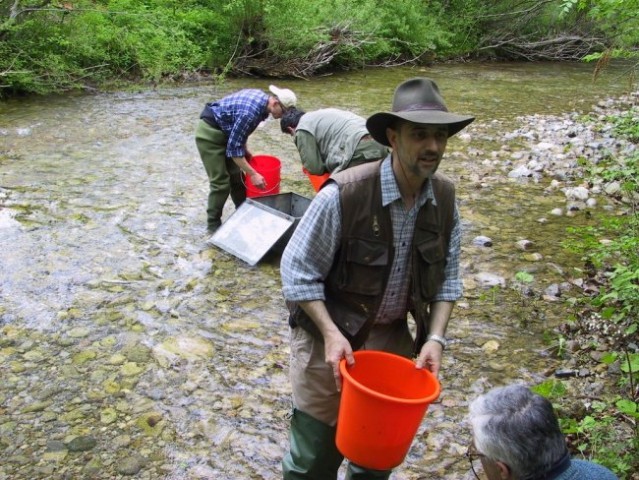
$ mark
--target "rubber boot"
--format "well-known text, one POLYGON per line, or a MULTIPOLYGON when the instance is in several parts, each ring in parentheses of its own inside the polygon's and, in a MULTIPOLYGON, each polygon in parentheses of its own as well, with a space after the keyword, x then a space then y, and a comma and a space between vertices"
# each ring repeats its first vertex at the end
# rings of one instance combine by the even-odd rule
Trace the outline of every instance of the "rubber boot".
POLYGON ((224 205, 228 197, 228 192, 210 191, 208 196, 207 217, 207 230, 211 233, 221 226, 221 219, 223 212, 224 205))
POLYGON ((345 480, 388 480, 393 470, 376 470, 366 469, 355 464, 349 462, 347 467, 347 471, 345 476, 345 480))
POLYGON ((246 200, 246 188, 244 183, 245 181, 240 170, 235 163, 231 161, 235 167, 235 169, 229 168, 230 174, 230 195, 236 209, 246 200))
POLYGON ((290 450, 285 456, 282 462, 284 480, 335 480, 343 458, 335 446, 335 440, 336 428, 323 423, 305 413, 295 409, 291 420, 290 431, 290 450))

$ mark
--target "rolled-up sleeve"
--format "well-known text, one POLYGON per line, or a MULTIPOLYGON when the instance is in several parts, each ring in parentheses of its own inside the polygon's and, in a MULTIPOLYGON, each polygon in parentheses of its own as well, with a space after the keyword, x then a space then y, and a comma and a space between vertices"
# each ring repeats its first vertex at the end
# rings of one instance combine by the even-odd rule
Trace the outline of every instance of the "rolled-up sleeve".
POLYGON ((320 190, 309 206, 284 250, 280 264, 283 297, 289 301, 302 301, 325 300, 324 281, 332 266, 334 257, 339 247, 339 241, 341 237, 341 220, 339 198, 339 190, 336 184, 330 183, 320 190))

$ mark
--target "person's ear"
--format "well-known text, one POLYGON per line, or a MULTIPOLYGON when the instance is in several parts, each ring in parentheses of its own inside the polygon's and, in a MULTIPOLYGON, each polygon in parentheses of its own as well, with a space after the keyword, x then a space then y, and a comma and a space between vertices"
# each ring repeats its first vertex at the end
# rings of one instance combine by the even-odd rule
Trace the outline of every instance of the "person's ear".
POLYGON ((393 149, 396 149, 396 141, 398 134, 398 133, 395 129, 388 127, 386 129, 386 135, 389 143, 393 149))
POLYGON ((287 127, 288 132, 290 135, 294 135, 295 131, 295 128, 291 126, 287 127))
POLYGON ((504 480, 510 479, 510 468, 504 463, 500 461, 496 461, 494 462, 499 472, 500 478, 504 480))

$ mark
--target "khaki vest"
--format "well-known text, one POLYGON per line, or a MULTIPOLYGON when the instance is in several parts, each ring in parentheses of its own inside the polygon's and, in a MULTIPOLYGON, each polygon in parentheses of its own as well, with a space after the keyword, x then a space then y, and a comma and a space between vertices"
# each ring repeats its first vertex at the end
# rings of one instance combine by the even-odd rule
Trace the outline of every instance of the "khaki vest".
POLYGON ((341 171, 350 161, 361 138, 368 134, 365 119, 351 112, 329 108, 306 113, 301 117, 297 126, 297 130, 303 130, 308 132, 314 137, 327 171, 332 172, 341 171))
MULTIPOLYGON (((343 171, 330 178, 339 185, 342 222, 342 239, 332 267, 325 281, 326 307, 334 322, 349 341, 354 350, 362 346, 374 322, 387 284, 394 255, 392 224, 389 207, 382 207, 380 161, 343 171)), ((411 281, 408 310, 412 313, 417 323, 416 352, 421 347, 428 332, 429 316, 429 304, 438 292, 444 279, 447 253, 453 225, 455 193, 452 181, 440 174, 435 174, 431 179, 434 195, 437 200, 436 208, 429 199, 418 212, 412 246, 411 281)), ((298 305, 292 302, 288 305, 292 312, 289 321, 292 327, 299 325, 320 339, 321 335, 314 323, 298 305)))

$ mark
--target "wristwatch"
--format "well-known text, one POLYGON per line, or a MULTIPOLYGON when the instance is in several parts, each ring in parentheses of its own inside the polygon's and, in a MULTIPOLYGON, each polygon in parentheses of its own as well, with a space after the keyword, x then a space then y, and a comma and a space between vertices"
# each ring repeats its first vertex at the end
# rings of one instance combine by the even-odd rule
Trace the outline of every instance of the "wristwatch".
POLYGON ((439 335, 434 334, 430 334, 427 338, 427 341, 434 341, 440 344, 441 345, 443 350, 445 350, 448 344, 448 340, 446 338, 439 335))

